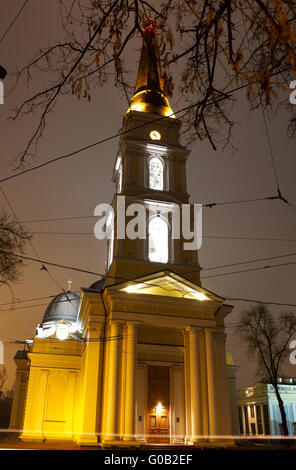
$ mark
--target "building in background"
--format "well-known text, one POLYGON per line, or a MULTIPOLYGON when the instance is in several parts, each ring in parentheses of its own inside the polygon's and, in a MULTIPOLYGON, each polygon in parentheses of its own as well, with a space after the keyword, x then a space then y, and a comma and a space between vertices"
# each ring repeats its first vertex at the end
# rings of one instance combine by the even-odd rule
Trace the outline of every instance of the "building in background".
POLYGON ((17 355, 17 378, 10 427, 21 430, 21 440, 70 440, 82 445, 115 445, 136 446, 149 443, 196 444, 215 436, 228 437, 233 431, 231 396, 234 392, 234 365, 229 360, 228 369, 226 362, 224 318, 232 311, 232 306, 225 304, 224 299, 201 287, 197 249, 184 249, 184 237, 173 238, 173 215, 189 202, 186 181, 186 167, 189 151, 179 143, 181 121, 174 116, 164 90, 160 69, 154 23, 148 19, 143 29, 143 44, 134 96, 124 117, 123 131, 115 161, 113 179, 117 187, 112 204, 114 216, 107 219, 109 234, 106 276, 87 288, 82 288, 79 296, 68 290, 54 298, 47 309, 26 357, 17 355), (127 224, 132 220, 131 204, 137 203, 141 208, 147 227, 143 237, 133 239, 122 236, 118 223, 123 195, 127 211, 127 224), (163 215, 167 208, 167 218, 163 215))
MULTIPOLYGON (((273 386, 269 383, 259 382, 252 386, 238 392, 237 397, 237 401, 239 421, 240 434, 249 435, 267 435, 278 436, 282 435, 282 422, 280 410, 273 386)), ((296 378, 279 378, 279 391, 284 404, 287 420, 288 429, 291 436, 296 435, 296 378)))
POLYGON ((230 389, 231 416, 232 418, 231 434, 236 436, 240 433, 239 428, 239 423, 237 403, 237 397, 236 374, 239 368, 239 366, 235 365, 232 352, 226 352, 227 377, 230 389))

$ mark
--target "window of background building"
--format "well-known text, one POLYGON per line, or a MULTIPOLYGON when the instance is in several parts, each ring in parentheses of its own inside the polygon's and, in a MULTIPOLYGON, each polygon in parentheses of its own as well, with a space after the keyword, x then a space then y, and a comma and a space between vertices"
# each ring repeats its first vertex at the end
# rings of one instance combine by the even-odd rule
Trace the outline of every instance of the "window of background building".
POLYGON ((246 405, 244 408, 245 420, 246 430, 246 434, 249 434, 249 423, 248 408, 246 405))
POLYGON ((269 435, 270 433, 269 418, 268 407, 265 403, 263 406, 263 416, 265 428, 265 431, 266 435, 269 435))
POLYGON ((261 417, 261 407, 260 405, 256 405, 256 412, 257 420, 258 434, 263 434, 262 415, 261 417))
POLYGON ((251 434, 254 435, 256 434, 256 427, 255 423, 251 423, 251 434))
POLYGON ((243 409, 242 407, 238 407, 238 411, 239 425, 240 434, 243 434, 244 433, 243 424, 243 409))

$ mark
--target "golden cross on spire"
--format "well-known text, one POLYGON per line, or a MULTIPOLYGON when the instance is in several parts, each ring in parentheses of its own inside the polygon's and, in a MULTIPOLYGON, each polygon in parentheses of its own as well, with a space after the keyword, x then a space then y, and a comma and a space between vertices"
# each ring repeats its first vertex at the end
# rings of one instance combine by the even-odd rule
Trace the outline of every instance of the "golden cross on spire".
POLYGON ((68 291, 71 291, 72 280, 69 278, 68 282, 67 280, 68 287, 68 291))

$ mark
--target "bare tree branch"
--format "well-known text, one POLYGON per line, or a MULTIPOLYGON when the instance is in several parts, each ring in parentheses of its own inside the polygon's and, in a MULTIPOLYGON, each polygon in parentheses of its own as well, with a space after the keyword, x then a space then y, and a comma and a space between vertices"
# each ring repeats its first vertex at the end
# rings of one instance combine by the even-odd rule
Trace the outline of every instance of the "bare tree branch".
MULTIPOLYGON (((39 112, 39 121, 21 154, 17 157, 16 167, 23 166, 35 152, 36 146, 46 127, 48 113, 53 110, 59 97, 65 94, 91 99, 90 87, 103 86, 109 79, 111 71, 115 72, 115 86, 124 92, 127 102, 132 90, 127 81, 128 65, 127 45, 137 41, 136 36, 141 34, 140 22, 149 15, 154 15, 157 21, 158 35, 162 66, 168 96, 178 87, 185 105, 198 101, 202 104, 188 113, 185 128, 189 140, 196 138, 209 140, 214 149, 231 143, 233 122, 228 98, 217 106, 208 98, 214 98, 226 92, 234 81, 237 86, 246 87, 251 109, 255 109, 261 102, 263 106, 271 106, 277 98, 277 90, 282 91, 291 78, 291 74, 296 74, 296 39, 295 30, 296 16, 292 0, 278 0, 274 3, 267 0, 244 1, 234 0, 223 0, 216 2, 205 0, 171 0, 161 3, 156 7, 146 0, 87 0, 83 2, 75 0, 68 4, 60 0, 60 8, 65 39, 43 50, 16 74, 17 83, 24 79, 28 84, 37 80, 34 73, 46 75, 46 85, 19 105, 12 118, 17 119, 26 114, 39 112)), ((296 124, 293 116, 289 128, 290 135, 295 134, 296 124)))
POLYGON ((296 334, 296 317, 291 313, 283 313, 276 320, 264 305, 258 305, 242 314, 237 329, 238 333, 246 343, 249 351, 253 356, 257 356, 259 371, 267 373, 269 382, 273 385, 278 402, 282 418, 283 428, 284 435, 289 435, 285 410, 279 389, 278 382, 279 375, 283 360, 287 355, 289 351, 289 345, 291 338, 296 334))

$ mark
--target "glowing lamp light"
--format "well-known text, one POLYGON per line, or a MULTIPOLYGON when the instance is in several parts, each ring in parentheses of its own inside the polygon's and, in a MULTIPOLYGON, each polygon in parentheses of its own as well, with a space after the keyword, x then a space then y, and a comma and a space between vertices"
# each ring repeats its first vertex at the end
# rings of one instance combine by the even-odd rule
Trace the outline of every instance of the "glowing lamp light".
POLYGON ((172 110, 170 109, 165 112, 165 116, 168 117, 175 119, 176 119, 176 117, 173 113, 172 115, 172 110))
POLYGON ((64 340, 68 338, 69 334, 69 329, 68 325, 60 324, 61 325, 57 325, 56 333, 56 337, 60 340, 64 340))
POLYGON ((145 107, 142 103, 137 103, 133 105, 129 108, 132 110, 137 111, 143 111, 145 107))
POLYGON ((125 291, 129 293, 133 293, 135 292, 144 286, 143 282, 138 284, 134 284, 129 286, 124 289, 125 291))
POLYGON ((201 301, 206 300, 207 300, 207 298, 203 293, 197 292, 192 294, 197 298, 197 299, 201 301))
POLYGON ((161 414, 163 408, 161 402, 159 402, 156 407, 156 412, 157 414, 161 414))

